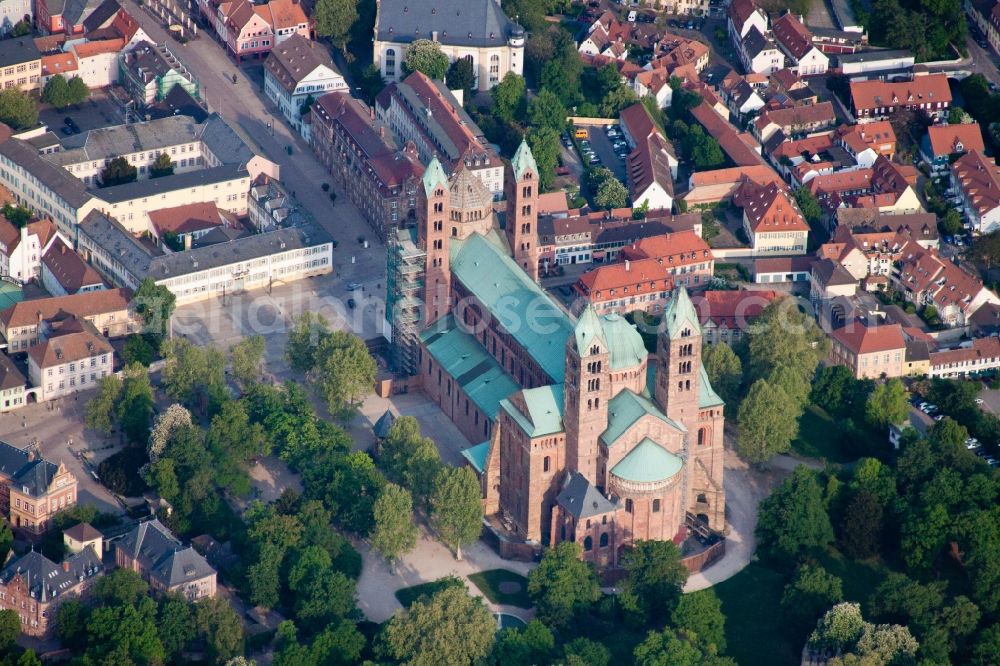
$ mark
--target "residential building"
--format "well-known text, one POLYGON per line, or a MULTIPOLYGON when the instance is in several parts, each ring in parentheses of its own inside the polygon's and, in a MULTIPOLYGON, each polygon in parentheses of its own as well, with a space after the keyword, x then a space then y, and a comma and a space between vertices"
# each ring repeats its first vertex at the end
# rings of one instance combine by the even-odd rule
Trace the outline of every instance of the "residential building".
POLYGON ((906 343, 901 326, 896 324, 869 325, 859 320, 854 320, 843 327, 833 330, 830 335, 832 342, 830 358, 832 363, 849 367, 856 379, 871 379, 901 377, 904 373, 904 359, 906 348, 906 343))
POLYGON ((190 250, 193 242, 212 231, 221 227, 237 228, 240 222, 233 214, 219 208, 214 202, 203 202, 178 206, 151 211, 147 214, 152 235, 162 249, 171 251, 190 250))
POLYGON ((33 24, 33 3, 29 0, 14 0, 8 2, 0 3, 0 34, 7 34, 15 25, 25 19, 29 25, 33 24))
POLYGON ((769 26, 768 17, 765 11, 756 5, 753 0, 733 0, 729 5, 727 11, 727 26, 731 41, 737 46, 747 35, 751 29, 755 29, 761 34, 767 34, 769 26))
POLYGON ((482 131, 467 114, 461 104, 443 83, 431 80, 420 72, 414 72, 402 81, 388 85, 377 97, 375 106, 376 116, 379 122, 391 131, 397 145, 404 146, 412 141, 422 164, 428 165, 433 157, 437 157, 447 173, 454 173, 462 165, 480 179, 498 201, 504 194, 504 168, 500 157, 490 145, 482 131))
POLYGON ((22 90, 31 91, 40 88, 41 68, 41 55, 31 36, 0 40, 0 86, 4 89, 16 87, 22 90))
POLYGON ((765 254, 804 254, 806 250, 809 226, 794 199, 783 186, 773 182, 763 187, 749 179, 745 179, 733 194, 733 205, 743 209, 742 222, 755 256, 765 254))
POLYGON ((948 171, 953 158, 970 151, 985 151, 985 146, 981 128, 977 122, 967 124, 946 124, 932 125, 927 128, 927 133, 920 141, 920 154, 923 159, 930 167, 933 172, 948 171))
POLYGON ((766 105, 762 93, 766 79, 762 74, 749 74, 744 77, 731 72, 720 85, 719 91, 730 112, 731 116, 742 119, 761 110, 766 105))
POLYGON ((730 290, 726 291, 708 290, 692 298, 698 312, 705 344, 725 344, 731 346, 740 342, 749 326, 753 324, 769 304, 779 297, 779 292, 764 290, 730 290))
POLYGON ((138 525, 115 543, 115 561, 117 566, 136 572, 149 583, 153 590, 160 593, 176 593, 191 601, 215 596, 217 588, 216 572, 201 555, 190 546, 185 547, 156 517, 138 525))
POLYGON ((765 284, 772 283, 806 282, 810 281, 812 263, 816 260, 811 256, 793 256, 791 257, 778 257, 758 258, 754 260, 754 267, 753 274, 755 283, 761 283, 765 284))
POLYGON ((748 133, 739 131, 705 100, 704 101, 690 111, 691 115, 704 127, 706 132, 718 141, 720 146, 728 159, 737 167, 748 167, 767 164, 761 154, 760 144, 748 133))
POLYGON ((106 572, 100 554, 93 548, 87 548, 77 553, 71 554, 60 564, 51 561, 40 552, 33 549, 18 557, 13 557, 0 572, 0 609, 14 612, 20 619, 22 634, 38 638, 51 637, 54 626, 51 622, 56 617, 59 605, 69 599, 78 598, 86 593, 96 579, 106 572))
POLYGON ((138 332, 142 327, 141 318, 130 308, 131 291, 124 289, 111 289, 96 292, 18 302, 0 312, 0 332, 8 344, 8 352, 26 351, 30 347, 45 339, 48 322, 56 322, 67 317, 74 317, 88 321, 106 338, 118 338, 138 332))
POLYGON ((122 52, 119 56, 119 82, 133 100, 142 105, 147 105, 163 100, 174 87, 179 85, 195 98, 200 96, 200 85, 194 77, 166 46, 153 44, 149 42, 140 42, 132 50, 122 52))
POLYGON ((349 198, 383 242, 387 241, 397 228, 414 226, 416 218, 416 193, 424 168, 417 155, 415 144, 409 141, 402 149, 393 141, 392 134, 385 132, 385 126, 372 119, 374 111, 345 92, 324 95, 318 99, 312 110, 311 144, 317 157, 332 172, 334 189, 349 198))
POLYGON ((103 534, 88 523, 82 522, 75 525, 63 531, 63 542, 70 554, 77 554, 91 547, 95 553, 103 556, 103 547, 104 539, 103 534))
POLYGON ((842 298, 849 298, 855 296, 858 286, 859 280, 840 263, 829 258, 821 258, 812 263, 810 281, 810 295, 814 302, 823 301, 830 301, 842 298))
POLYGON ((41 283, 52 296, 64 296, 74 294, 81 294, 105 289, 106 287, 100 275, 83 260, 62 238, 57 236, 43 255, 41 263, 41 283))
POLYGON ((941 257, 935 249, 926 249, 914 242, 906 246, 891 278, 896 289, 901 292, 906 300, 912 302, 919 308, 931 305, 935 307, 942 322, 949 327, 964 327, 970 325, 970 318, 983 305, 1000 303, 1000 298, 984 286, 981 280, 950 260, 941 257))
POLYGON ((79 67, 75 54, 62 52, 42 55, 40 59, 41 69, 41 74, 39 82, 39 86, 43 88, 52 77, 58 75, 64 77, 67 81, 77 74, 79 67))
POLYGON ((635 260, 626 259, 618 263, 600 265, 581 275, 573 287, 583 302, 601 316, 611 313, 623 315, 636 310, 659 315, 669 301, 674 288, 674 280, 670 276, 668 267, 653 258, 635 260))
POLYGON ((37 390, 38 401, 48 401, 94 387, 105 377, 113 372, 114 350, 105 338, 87 320, 72 317, 48 323, 45 337, 28 350, 28 365, 30 382, 37 390))
POLYGON ((983 234, 1000 229, 1000 169, 992 158, 988 157, 980 150, 972 150, 951 163, 951 182, 956 191, 961 212, 973 230, 983 234))
POLYGON ((994 337, 977 338, 954 349, 941 350, 930 353, 930 370, 929 375, 933 378, 957 378, 970 377, 997 370, 1000 366, 1000 338, 994 337))
POLYGON ((850 155, 858 167, 865 168, 871 168, 880 155, 892 160, 896 151, 896 136, 890 122, 886 121, 875 121, 867 123, 854 125, 841 125, 836 130, 836 138, 838 145, 850 155))
POLYGON ((683 286, 689 290, 699 290, 708 286, 714 274, 714 257, 708 244, 693 229, 672 233, 653 235, 640 238, 621 248, 620 254, 622 258, 636 261, 648 258, 654 259, 667 268, 669 274, 673 279, 675 287, 683 286))
POLYGON ((855 81, 850 82, 851 104, 852 111, 860 124, 872 120, 885 120, 897 109, 919 110, 931 117, 943 118, 950 106, 952 99, 947 77, 944 73, 915 76, 911 81, 889 82, 877 80, 855 81))
POLYGON ((671 210, 673 203, 673 178, 677 176, 678 162, 672 145, 658 129, 642 103, 636 103, 621 111, 621 125, 624 135, 632 148, 626 160, 626 168, 630 197, 633 206, 647 210, 671 210))
POLYGON ((789 11, 771 24, 775 41, 791 61, 793 70, 800 76, 825 75, 829 65, 829 57, 814 44, 814 39, 812 34, 799 18, 789 11))
POLYGON ((1000 52, 1000 2, 996 0, 965 0, 963 3, 965 11, 972 23, 978 27, 980 31, 985 37, 994 51, 1000 52))
POLYGON ((737 46, 737 51, 744 69, 749 73, 757 73, 768 75, 785 67, 785 56, 774 41, 770 38, 766 32, 762 32, 755 26, 751 26, 748 32, 740 41, 737 46))
POLYGON ((781 182, 780 176, 769 166, 761 164, 753 166, 724 168, 710 171, 693 172, 689 178, 689 185, 688 192, 683 198, 689 208, 700 206, 706 206, 730 200, 736 189, 745 177, 761 185, 781 182))
POLYGON ((102 4, 101 0, 79 0, 73 3, 66 0, 38 0, 35 4, 34 18, 37 29, 43 35, 47 35, 64 33, 68 36, 78 35, 84 32, 84 25, 87 18, 102 4))
POLYGON ((264 67, 265 93, 279 108, 286 121, 308 141, 308 123, 303 123, 302 110, 310 100, 315 100, 329 92, 348 89, 347 83, 334 64, 326 46, 312 41, 305 37, 295 34, 271 50, 264 67))
POLYGON ((37 535, 44 534, 51 526, 51 520, 58 512, 76 505, 78 481, 62 462, 55 463, 41 458, 35 450, 23 450, 4 442, 0 442, 0 510, 14 529, 37 535))
POLYGON ((54 224, 48 220, 37 220, 19 228, 14 225, 5 218, 0 217, 0 276, 8 277, 22 284, 40 276, 41 272, 41 258, 49 246, 58 235, 54 224))
POLYGON ((117 84, 119 80, 120 69, 118 63, 118 55, 128 48, 124 39, 120 38, 113 38, 89 42, 73 42, 69 48, 68 54, 72 56, 76 65, 75 75, 80 77, 87 86, 92 89, 105 87, 117 84))
POLYGON ((437 43, 450 62, 463 58, 470 58, 476 78, 476 86, 481 92, 493 88, 510 72, 523 76, 524 54, 526 34, 521 26, 510 20, 495 0, 472 0, 471 4, 460 0, 383 0, 378 4, 374 40, 374 63, 379 67, 381 75, 387 81, 400 81, 404 73, 403 65, 408 45, 419 39, 429 39, 437 43))
POLYGON ((753 122, 753 134, 760 142, 766 142, 776 133, 780 131, 786 136, 797 137, 817 132, 835 126, 837 118, 831 102, 822 102, 812 105, 766 110, 753 122))
POLYGON ((26 402, 26 379, 17 367, 6 354, 0 354, 0 413, 5 413, 24 406, 26 402))

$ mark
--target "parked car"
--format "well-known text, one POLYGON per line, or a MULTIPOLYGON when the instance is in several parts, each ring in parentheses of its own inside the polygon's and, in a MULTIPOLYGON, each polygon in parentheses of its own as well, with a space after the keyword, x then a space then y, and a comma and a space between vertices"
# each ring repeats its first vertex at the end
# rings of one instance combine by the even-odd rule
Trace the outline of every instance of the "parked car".
POLYGON ((985 401, 981 398, 976 398, 974 402, 978 405, 983 405, 985 401))
POLYGON ((356 303, 355 299, 351 298, 347 299, 347 304, 348 308, 353 309, 356 307, 356 303))
POLYGON ((362 286, 360 283, 352 282, 347 285, 347 291, 352 292, 350 291, 355 291, 362 288, 362 286))

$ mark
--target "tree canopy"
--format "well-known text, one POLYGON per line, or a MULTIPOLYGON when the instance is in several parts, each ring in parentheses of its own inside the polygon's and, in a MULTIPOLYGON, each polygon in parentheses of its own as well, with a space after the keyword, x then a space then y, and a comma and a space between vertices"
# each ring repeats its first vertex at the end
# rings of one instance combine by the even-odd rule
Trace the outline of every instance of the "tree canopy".
POLYGON ((443 81, 449 69, 449 61, 447 56, 443 53, 439 44, 427 39, 417 39, 406 47, 403 69, 407 74, 418 71, 435 80, 443 81))

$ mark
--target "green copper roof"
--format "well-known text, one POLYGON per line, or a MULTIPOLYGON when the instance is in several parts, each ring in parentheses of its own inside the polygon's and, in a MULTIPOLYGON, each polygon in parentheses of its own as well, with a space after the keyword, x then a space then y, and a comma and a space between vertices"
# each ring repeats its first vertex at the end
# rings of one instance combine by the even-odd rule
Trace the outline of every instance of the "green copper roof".
POLYGON ((421 333, 421 339, 428 352, 489 419, 495 419, 501 401, 517 391, 519 387, 516 383, 483 348, 475 338, 455 326, 454 318, 450 315, 421 333))
POLYGON ((647 358, 648 354, 641 336, 633 324, 616 314, 607 314, 600 319, 604 337, 611 351, 611 365, 614 370, 633 367, 639 364, 647 358))
POLYGON ((479 474, 483 474, 485 467, 491 441, 487 441, 461 451, 462 456, 466 459, 479 474))
POLYGON ((566 342, 574 327, 567 316, 516 263, 499 248, 480 234, 474 234, 464 241, 450 243, 452 273, 549 376, 553 383, 561 383, 564 379, 566 342))
POLYGON ((724 403, 723 399, 715 392, 711 385, 706 371, 701 365, 699 375, 699 408, 702 409, 718 406, 722 406, 724 403))
POLYGON ((537 437, 557 433, 563 430, 562 418, 563 414, 563 384, 548 386, 522 390, 522 395, 528 410, 528 414, 523 414, 513 403, 508 400, 501 401, 501 406, 519 425, 530 437, 537 437))
POLYGON ((622 391, 612 398, 608 405, 608 425, 601 437, 606 446, 612 446, 639 420, 648 415, 656 418, 682 432, 686 431, 685 427, 664 415, 650 400, 627 389, 622 391))
POLYGON ((574 334, 576 343, 576 347, 581 357, 587 355, 590 347, 595 340, 599 340, 602 346, 606 349, 608 344, 604 337, 601 322, 592 306, 588 304, 580 316, 574 328, 574 334))
POLYGON ((525 171, 529 170, 538 175, 538 168, 532 153, 525 139, 522 142, 516 151, 512 159, 512 166, 514 174, 516 180, 521 180, 525 171))
POLYGON ((675 290, 669 303, 664 313, 663 324, 667 333, 671 339, 677 338, 685 328, 691 329, 692 334, 700 334, 699 318, 686 289, 682 286, 675 290))
POLYGON ((680 471, 683 465, 683 460, 649 439, 644 439, 617 464, 612 468, 611 473, 622 480, 637 482, 653 482, 666 480, 672 477, 680 471))
POLYGON ((426 195, 430 197, 432 192, 437 185, 442 184, 447 188, 448 180, 442 167, 436 156, 434 156, 428 165, 423 176, 422 180, 426 195))

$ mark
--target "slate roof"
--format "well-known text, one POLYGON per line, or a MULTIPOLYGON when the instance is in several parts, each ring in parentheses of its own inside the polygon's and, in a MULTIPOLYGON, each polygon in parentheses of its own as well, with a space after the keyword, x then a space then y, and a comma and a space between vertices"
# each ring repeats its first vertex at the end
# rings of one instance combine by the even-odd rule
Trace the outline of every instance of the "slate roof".
POLYGON ((280 84, 286 91, 292 91, 306 77, 320 67, 324 67, 339 74, 326 46, 308 39, 296 33, 272 49, 265 62, 265 68, 280 84))
POLYGON ((24 36, 24 37, 0 40, 0 67, 4 67, 29 62, 35 60, 40 60, 41 54, 35 44, 33 36, 24 36))
POLYGON ((7 390, 19 387, 24 387, 26 383, 25 377, 6 354, 0 354, 0 390, 7 390))
POLYGON ((595 486, 591 485, 587 479, 577 472, 572 472, 556 499, 557 503, 578 520, 615 511, 619 506, 606 498, 595 486))
POLYGON ((64 530, 63 534, 73 539, 81 542, 103 537, 103 534, 88 523, 82 522, 64 530))
POLYGON ((245 166, 238 164, 222 164, 222 165, 199 170, 182 172, 158 178, 145 179, 104 188, 92 190, 93 195, 110 204, 148 197, 152 197, 169 192, 245 178, 249 179, 250 175, 245 166))
POLYGON ((120 4, 115 0, 105 0, 99 4, 83 22, 84 32, 85 34, 106 26, 122 8, 120 4))
POLYGON ((813 263, 812 268, 813 278, 818 281, 824 286, 844 286, 857 283, 857 281, 843 266, 827 257, 813 263))
POLYGON ((638 444, 620 461, 610 470, 612 474, 623 480, 644 483, 662 481, 670 478, 677 474, 683 467, 683 460, 649 438, 645 438, 638 444))
POLYGON ((376 40, 407 43, 420 39, 430 39, 437 31, 437 41, 451 45, 485 47, 506 45, 507 38, 515 34, 524 35, 523 29, 508 18, 496 0, 394 0, 380 0, 376 28, 376 40))
POLYGON ((58 470, 58 466, 54 463, 35 457, 32 461, 30 453, 5 442, 0 441, 0 478, 7 478, 12 480, 11 485, 21 487, 22 491, 35 497, 40 497, 44 495, 58 470))
POLYGON ((132 559, 136 560, 149 577, 160 581, 167 589, 187 582, 200 580, 216 573, 203 557, 190 546, 186 547, 156 518, 140 524, 115 544, 132 559))
POLYGON ((70 556, 65 561, 68 565, 68 571, 62 566, 50 560, 41 553, 33 549, 19 558, 11 560, 0 572, 0 581, 6 584, 19 575, 28 587, 33 599, 50 601, 65 593, 75 590, 83 580, 103 573, 104 567, 100 557, 91 546, 78 553, 70 556))
POLYGON ((92 197, 83 182, 65 170, 40 156, 35 148, 26 142, 13 138, 9 138, 0 144, 0 154, 18 167, 15 171, 22 170, 42 183, 64 201, 71 208, 79 208, 86 204, 92 197))
POLYGON ((568 317, 534 281, 504 252, 480 234, 474 234, 464 241, 450 241, 451 267, 452 273, 498 322, 550 377, 553 382, 560 382, 564 379, 566 338, 571 334, 573 326, 568 317))

